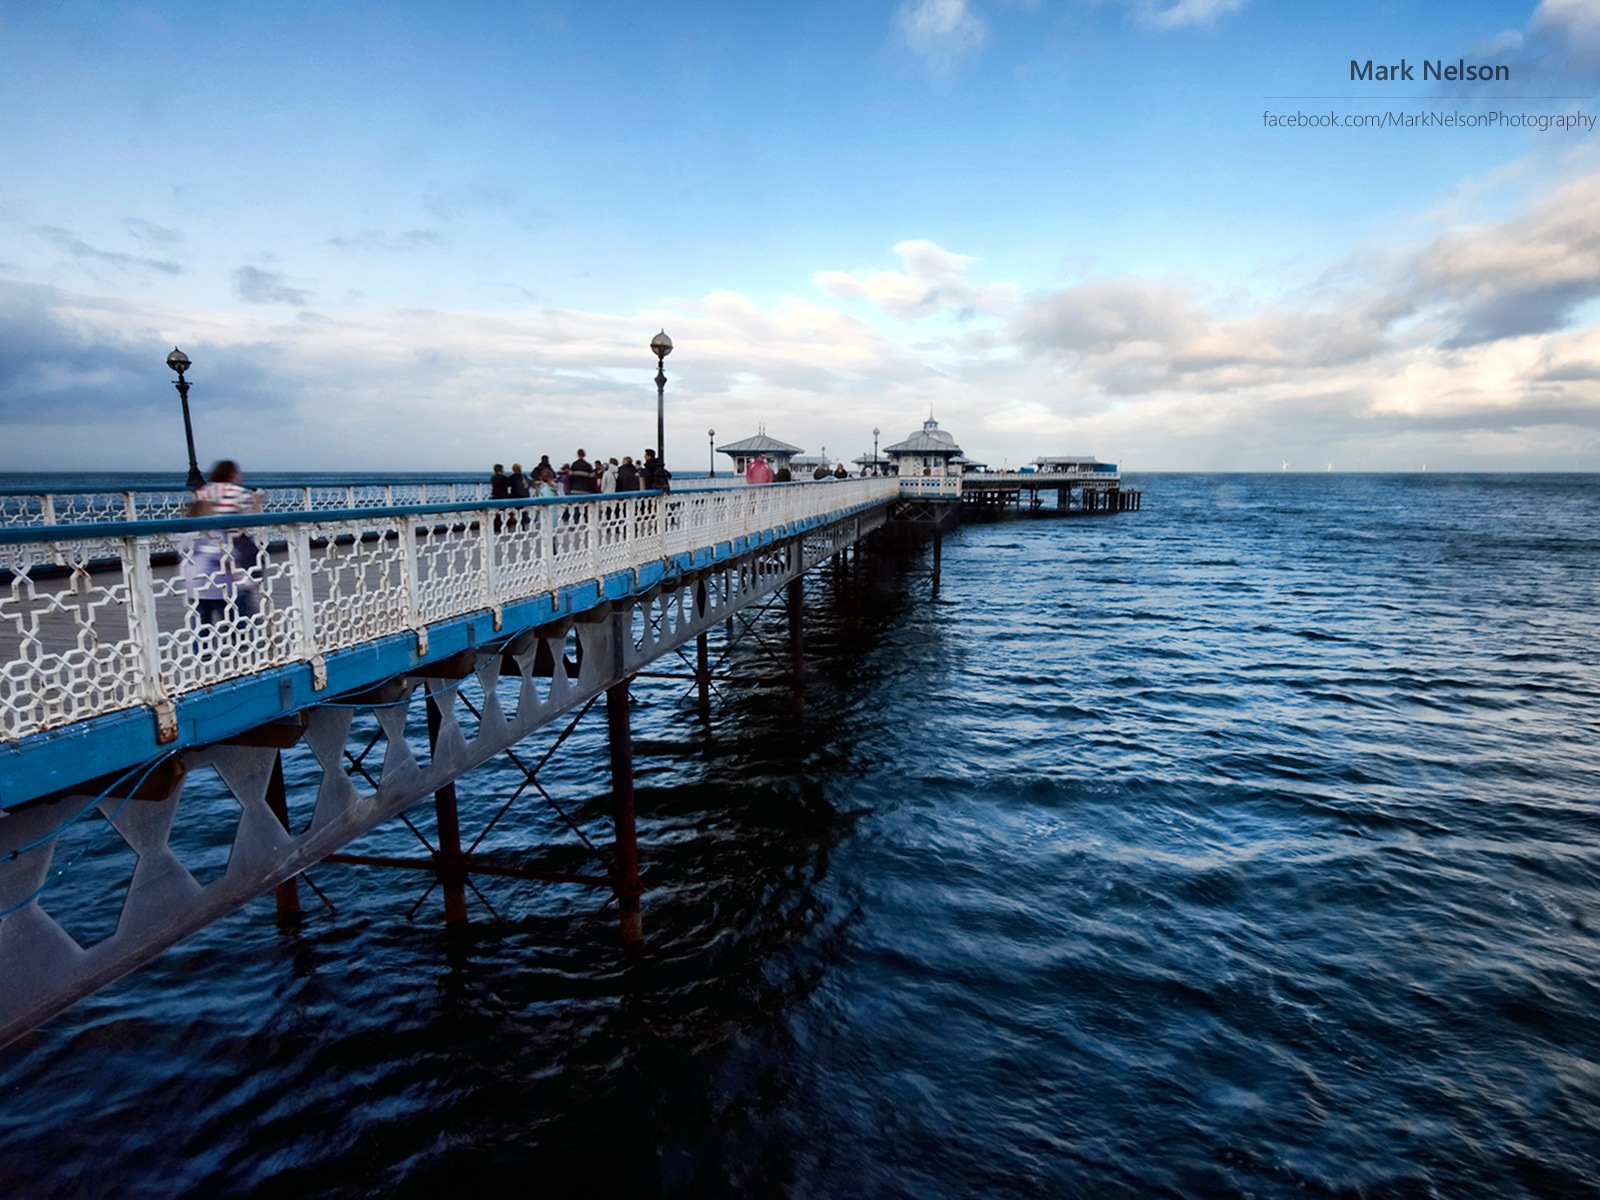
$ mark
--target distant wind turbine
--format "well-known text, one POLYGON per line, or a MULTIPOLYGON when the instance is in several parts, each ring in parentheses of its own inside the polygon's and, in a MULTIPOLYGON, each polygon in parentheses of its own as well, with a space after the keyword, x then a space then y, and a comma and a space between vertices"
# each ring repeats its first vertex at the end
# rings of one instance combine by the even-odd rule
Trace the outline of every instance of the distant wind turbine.
POLYGON ((1281 470, 1286 473, 1287 468, 1291 463, 1287 460, 1283 460, 1281 470))
POLYGON ((1329 472, 1331 472, 1332 468, 1331 462, 1327 464, 1326 469, 1329 472))

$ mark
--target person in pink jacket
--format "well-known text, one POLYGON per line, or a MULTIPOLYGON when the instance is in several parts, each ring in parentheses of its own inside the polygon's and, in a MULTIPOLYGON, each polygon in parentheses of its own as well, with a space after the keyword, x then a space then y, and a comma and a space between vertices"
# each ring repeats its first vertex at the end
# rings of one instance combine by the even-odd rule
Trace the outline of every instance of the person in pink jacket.
POLYGON ((751 485, 772 483, 774 479, 774 473, 764 456, 757 456, 748 464, 745 474, 746 482, 751 485))

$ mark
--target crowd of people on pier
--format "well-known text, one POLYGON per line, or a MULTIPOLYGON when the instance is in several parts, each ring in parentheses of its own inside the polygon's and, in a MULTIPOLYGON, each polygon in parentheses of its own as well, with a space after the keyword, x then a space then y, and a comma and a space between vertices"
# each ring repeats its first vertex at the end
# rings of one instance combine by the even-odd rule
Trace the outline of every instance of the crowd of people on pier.
MULTIPOLYGON (((180 576, 195 619, 203 630, 237 618, 250 618, 259 610, 259 546, 246 530, 206 528, 176 534, 180 576)), ((512 462, 509 473, 502 463, 494 463, 490 480, 490 499, 502 500, 670 490, 671 473, 653 449, 646 449, 637 464, 632 456, 591 458, 580 447, 573 459, 556 467, 547 454, 526 471, 520 462, 512 462)), ((262 512, 264 493, 245 487, 238 462, 222 459, 211 470, 208 481, 196 490, 183 515, 198 518, 262 512)), ((756 456, 743 474, 749 485, 792 482, 794 476, 787 464, 774 468, 768 456, 756 456)), ((819 464, 812 473, 815 480, 849 478, 843 463, 832 469, 819 464)))
POLYGON ((494 463, 490 481, 490 498, 497 500, 614 493, 647 490, 670 491, 671 474, 654 450, 646 449, 637 465, 631 456, 589 459, 585 450, 579 447, 574 459, 556 468, 546 454, 527 472, 520 463, 513 462, 509 474, 502 463, 494 463))
MULTIPOLYGON (((793 476, 789 465, 783 465, 775 469, 770 458, 765 455, 755 455, 745 469, 745 482, 750 485, 793 482, 793 476)), ((844 480, 850 477, 847 469, 842 462, 831 469, 824 463, 819 463, 812 472, 812 478, 817 481, 832 479, 844 480)), ((869 473, 863 469, 862 477, 869 473)))
MULTIPOLYGON (((180 576, 194 620, 203 631, 237 618, 248 619, 259 610, 260 550, 255 540, 244 530, 209 528, 183 531, 175 536, 180 576)), ((517 462, 508 474, 501 463, 494 464, 490 482, 490 498, 495 500, 670 490, 671 474, 653 449, 645 449, 638 464, 631 456, 591 459, 581 447, 572 460, 555 467, 547 454, 528 472, 517 462)), ((196 490, 183 515, 195 518, 262 512, 264 493, 244 487, 242 471, 234 460, 220 460, 211 470, 208 481, 196 490)))
MULTIPOLYGON (((491 500, 537 498, 651 490, 670 491, 671 474, 653 450, 647 448, 637 464, 631 456, 589 459, 585 450, 579 447, 575 459, 556 468, 546 454, 528 471, 519 462, 512 463, 509 473, 502 462, 493 464, 490 480, 491 500)), ((792 482, 794 477, 789 465, 774 467, 772 458, 759 454, 749 461, 743 476, 748 485, 792 482)), ((831 468, 819 463, 810 474, 814 480, 843 479, 851 477, 843 462, 831 468)))

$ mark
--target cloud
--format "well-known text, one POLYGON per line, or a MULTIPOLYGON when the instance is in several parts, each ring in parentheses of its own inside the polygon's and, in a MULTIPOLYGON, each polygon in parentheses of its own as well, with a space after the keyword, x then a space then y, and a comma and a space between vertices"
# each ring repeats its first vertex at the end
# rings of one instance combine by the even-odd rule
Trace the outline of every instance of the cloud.
POLYGON ((173 347, 174 327, 186 330, 182 343, 196 364, 189 377, 197 385, 191 398, 198 420, 215 421, 219 415, 279 413, 292 406, 296 390, 284 388, 270 365, 270 352, 261 343, 235 337, 210 320, 172 313, 155 306, 94 298, 45 286, 0 284, 0 418, 17 455, 11 465, 24 466, 40 452, 23 452, 31 431, 62 430, 60 444, 44 451, 45 459, 80 465, 91 455, 107 456, 127 470, 164 462, 175 444, 181 451, 181 427, 173 423, 178 409, 166 357, 173 347), (146 445, 155 445, 159 457, 139 457, 146 445))
POLYGON ((134 238, 161 246, 173 246, 183 243, 184 237, 179 231, 157 225, 142 218, 124 218, 124 225, 134 238))
MULTIPOLYGON (((774 437, 848 457, 869 448, 873 425, 891 442, 916 428, 930 408, 976 459, 1019 462, 1045 451, 1099 453, 1138 468, 1275 468, 1281 459, 1356 467, 1600 469, 1600 327, 1586 317, 1600 293, 1600 173, 1574 177, 1507 216, 1406 245, 1365 247, 1279 295, 1214 294, 1200 281, 1124 275, 1090 279, 1022 296, 1009 282, 972 283, 979 259, 921 238, 896 244, 897 268, 817 272, 815 294, 762 302, 728 288, 627 313, 552 307, 488 311, 348 307, 330 315, 267 309, 222 313, 36 288, 0 287, 0 416, 9 416, 0 465, 83 467, 94 453, 128 469, 167 465, 182 441, 162 360, 175 341, 194 359, 202 453, 247 455, 254 469, 459 469, 577 447, 632 454, 654 441, 656 363, 645 343, 664 326, 678 347, 667 363, 668 456, 701 468, 708 427, 732 441, 765 423, 774 437), (878 321, 877 310, 915 324, 878 321)), ((303 303, 307 293, 256 266, 256 303, 303 303)))
POLYGON ((88 243, 69 230, 51 226, 41 226, 36 231, 39 235, 64 250, 85 266, 109 266, 121 272, 138 271, 154 271, 171 275, 182 274, 183 268, 176 262, 111 251, 102 250, 88 243))
POLYGON ((1135 15, 1140 22, 1156 29, 1166 30, 1208 24, 1243 7, 1247 0, 1176 0, 1168 5, 1155 0, 1134 0, 1135 15))
POLYGON ((1401 300, 1406 312, 1435 310, 1454 327, 1443 345, 1453 347, 1556 330, 1566 325, 1580 305, 1600 296, 1600 175, 1591 175, 1570 182, 1525 214, 1508 220, 1451 231, 1424 248, 1409 263, 1415 281, 1401 300))
MULTIPOLYGON (((905 0, 895 12, 895 25, 900 38, 934 75, 948 75, 983 48, 988 38, 988 24, 971 6, 968 0, 905 0)), ((1163 31, 1211 24, 1220 18, 1242 8, 1248 0, 1123 0, 1138 22, 1150 28, 1163 31)), ((1040 0, 1013 0, 1014 5, 1029 9, 1037 8, 1040 0)))
POLYGON ((1225 319, 1210 311, 1195 294, 1171 282, 1124 278, 1098 280, 1029 299, 1008 324, 1008 337, 1029 352, 1047 360, 1066 361, 1108 395, 1127 397, 1181 391, 1198 394, 1246 391, 1291 382, 1307 373, 1345 367, 1371 359, 1386 347, 1381 319, 1362 306, 1304 311, 1264 311, 1225 319))
MULTIPOLYGON (((1136 453, 1146 463, 1216 469, 1260 468, 1277 460, 1335 461, 1340 469, 1386 469, 1427 460, 1464 469, 1594 469, 1600 465, 1600 328, 1585 317, 1600 294, 1600 173, 1574 178, 1508 217, 1452 230, 1411 248, 1364 250, 1312 280, 1304 290, 1253 305, 1212 297, 1192 282, 1134 277, 1102 278, 1028 296, 1005 315, 991 349, 974 337, 957 376, 992 399, 1011 397, 1010 415, 1041 430, 1069 430, 1078 451, 1136 453)), ((984 428, 999 429, 1007 409, 974 415, 984 428)), ((984 458, 982 437, 958 430, 962 444, 984 458)))
POLYGON ((508 210, 514 208, 518 200, 516 189, 503 185, 463 184, 428 193, 423 199, 423 206, 434 218, 442 222, 450 222, 476 212, 487 210, 508 210))
POLYGON ((235 294, 243 301, 254 304, 281 304, 302 307, 310 303, 310 292, 287 286, 281 274, 246 265, 238 268, 233 275, 235 294))
POLYGON ((1525 37, 1520 30, 1505 30, 1498 34, 1474 44, 1468 51, 1468 57, 1475 61, 1514 54, 1522 49, 1525 43, 1525 37))
MULTIPOLYGON (((1564 331, 1583 306, 1600 297, 1600 174, 1577 178, 1513 217, 1449 231, 1403 256, 1377 256, 1335 274, 1341 288, 1224 317, 1195 289, 1170 281, 1130 278, 1101 279, 1030 297, 1009 316, 1004 336, 1030 354, 1069 364, 1109 395, 1136 396, 1179 391, 1202 394, 1291 386, 1298 380, 1344 377, 1346 387, 1374 365, 1431 361, 1484 364, 1494 351, 1463 357, 1457 352, 1564 331)), ((1525 396, 1533 381, 1585 383, 1584 365, 1568 363, 1557 369, 1548 363, 1537 372, 1531 365, 1506 378, 1525 396)))
POLYGON ((403 253, 434 247, 442 243, 442 238, 436 230, 414 229, 395 234, 389 234, 376 231, 366 231, 358 234, 334 236, 327 239, 329 244, 342 249, 403 253))
POLYGON ((1102 279, 1035 298, 1018 315, 1011 328, 1014 339, 1037 351, 1080 355, 1110 353, 1127 344, 1165 345, 1206 326, 1208 321, 1193 300, 1175 286, 1136 279, 1102 279))
POLYGON ((1600 0, 1542 0, 1530 18, 1526 31, 1509 30, 1473 48, 1473 54, 1485 56, 1505 55, 1515 80, 1556 85, 1586 86, 1600 82, 1600 0))
POLYGON ((136 413, 151 406, 157 391, 149 382, 160 378, 160 363, 152 350, 142 354, 135 341, 122 337, 107 339, 100 330, 65 318, 53 310, 54 290, 8 286, 0 290, 0 416, 9 426, 97 414, 110 417, 136 413))
POLYGON ((927 240, 906 240, 892 247, 907 270, 828 270, 817 272, 812 280, 819 290, 837 299, 868 298, 890 315, 908 321, 943 311, 954 311, 963 317, 1000 310, 1013 302, 1017 294, 1015 287, 1004 283, 975 288, 966 278, 967 268, 979 260, 971 256, 951 252, 927 240))
POLYGON ((987 37, 986 23, 971 11, 966 0, 907 0, 896 11, 896 26, 904 42, 934 73, 947 73, 981 48, 987 37))

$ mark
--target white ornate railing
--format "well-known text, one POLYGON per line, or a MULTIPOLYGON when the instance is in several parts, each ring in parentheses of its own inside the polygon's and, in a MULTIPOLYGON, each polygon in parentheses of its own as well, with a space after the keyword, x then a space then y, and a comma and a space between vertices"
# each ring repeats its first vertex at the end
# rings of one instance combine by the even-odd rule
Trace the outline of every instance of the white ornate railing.
POLYGON ((901 476, 895 477, 898 484, 898 491, 901 496, 921 498, 959 498, 963 479, 959 476, 901 476))
POLYGON ((392 634, 414 632, 424 653, 429 623, 488 609, 496 615, 507 604, 762 532, 893 499, 898 480, 868 479, 841 482, 447 506, 310 513, 0 530, 0 741, 12 740, 142 704, 169 711, 173 698, 228 679, 304 661, 320 674, 323 656, 392 634), (234 533, 247 534, 259 554, 251 565, 249 548, 234 533))
MULTIPOLYGON (((0 528, 24 526, 180 519, 194 494, 185 489, 140 489, 123 491, 0 492, 0 528)), ((332 484, 262 488, 263 512, 297 513, 387 507, 478 502, 489 498, 488 483, 462 481, 412 484, 332 484)))

